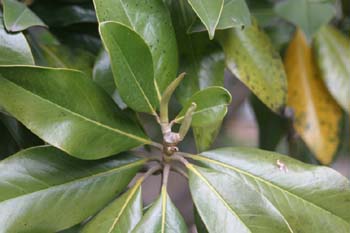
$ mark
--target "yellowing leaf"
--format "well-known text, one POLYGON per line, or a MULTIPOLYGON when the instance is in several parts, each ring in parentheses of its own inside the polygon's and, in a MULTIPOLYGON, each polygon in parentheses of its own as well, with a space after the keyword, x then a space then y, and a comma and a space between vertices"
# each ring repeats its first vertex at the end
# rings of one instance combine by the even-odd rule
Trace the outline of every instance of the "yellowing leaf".
POLYGON ((294 126, 297 132, 302 138, 310 149, 321 163, 325 164, 329 164, 332 160, 339 144, 339 140, 338 136, 339 130, 339 125, 341 118, 341 110, 326 88, 319 75, 313 59, 312 50, 307 43, 306 37, 301 30, 298 30, 295 35, 286 53, 285 65, 288 78, 288 105, 294 109, 295 117, 294 126))

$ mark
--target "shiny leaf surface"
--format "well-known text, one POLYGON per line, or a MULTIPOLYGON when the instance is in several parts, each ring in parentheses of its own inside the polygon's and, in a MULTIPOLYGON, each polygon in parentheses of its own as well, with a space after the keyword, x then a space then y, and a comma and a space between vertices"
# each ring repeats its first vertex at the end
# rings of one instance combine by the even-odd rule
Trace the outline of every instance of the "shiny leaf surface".
MULTIPOLYGON (((286 156, 271 152, 250 148, 223 148, 191 156, 191 158, 202 165, 218 171, 223 172, 240 180, 240 183, 245 185, 254 190, 256 195, 260 198, 251 198, 249 204, 257 205, 257 200, 261 200, 267 204, 264 207, 276 212, 283 220, 280 226, 288 226, 287 230, 281 231, 275 231, 272 229, 266 232, 298 232, 307 233, 311 232, 326 233, 332 232, 347 233, 350 229, 350 212, 348 211, 350 207, 350 184, 348 180, 335 171, 329 168, 305 164, 286 156)), ((250 194, 239 191, 239 195, 234 195, 231 189, 237 187, 236 185, 230 186, 223 185, 224 178, 217 180, 213 178, 209 179, 212 173, 211 171, 199 172, 205 177, 208 182, 218 182, 217 186, 223 189, 228 189, 229 197, 242 198, 250 194)), ((269 224, 263 224, 262 232, 266 226, 269 228, 269 224)), ((207 215, 215 208, 209 208, 207 215)), ((209 186, 201 186, 197 185, 198 189, 209 186)), ((238 203, 236 206, 245 206, 238 203)), ((209 203, 206 198, 204 203, 209 203)), ((228 195, 224 191, 222 195, 228 195)), ((199 196, 202 200, 204 197, 199 196)), ((220 202, 213 202, 216 204, 220 202)))
POLYGON ((162 187, 161 195, 156 201, 150 208, 143 217, 132 232, 133 233, 158 233, 156 232, 165 233, 187 233, 187 227, 181 215, 173 203, 168 195, 165 187, 162 187))
POLYGON ((0 24, 0 65, 12 65, 19 64, 30 65, 34 64, 33 56, 32 56, 30 48, 23 34, 21 33, 9 33, 4 29, 2 24, 0 24))
POLYGON ((221 87, 210 87, 196 93, 189 99, 187 103, 179 114, 174 121, 181 122, 185 114, 191 105, 192 103, 196 103, 198 108, 193 112, 192 117, 192 126, 197 127, 208 125, 222 120, 225 116, 227 112, 227 107, 231 102, 231 96, 229 92, 225 89, 221 87))
POLYGON ((297 132, 302 138, 313 153, 314 153, 318 160, 324 164, 328 164, 332 162, 339 144, 339 136, 338 138, 341 116, 341 110, 335 101, 329 93, 319 74, 313 58, 312 50, 307 43, 306 38, 301 30, 298 30, 295 35, 287 51, 285 59, 285 65, 288 77, 288 83, 289 87, 288 94, 288 105, 294 109, 294 126, 297 132))
POLYGON ((211 124, 203 126, 192 127, 196 145, 197 151, 201 152, 210 149, 211 146, 214 142, 219 133, 220 129, 221 129, 222 121, 218 121, 211 124))
POLYGON ((223 10, 224 4, 224 0, 218 0, 214 1, 210 0, 188 0, 188 1, 192 8, 200 19, 207 29, 208 30, 210 39, 214 38, 216 28, 218 24, 223 10))
POLYGON ((127 185, 140 168, 144 162, 128 155, 120 155, 117 157, 96 161, 84 161, 73 158, 54 148, 47 146, 43 146, 22 151, 0 162, 0 175, 2 178, 0 182, 0 220, 1 230, 8 233, 29 232, 54 232, 68 228, 75 225, 96 212, 113 198, 117 194, 124 190, 127 185))
POLYGON ((226 62, 228 69, 238 77, 263 103, 276 112, 280 112, 285 105, 287 93, 287 81, 282 61, 277 51, 276 52, 268 37, 258 26, 255 20, 252 26, 244 30, 236 29, 230 29, 219 33, 219 40, 222 45, 226 55, 226 62))
POLYGON ((140 179, 130 190, 117 199, 102 210, 99 214, 86 224, 80 232, 83 233, 97 233, 95 232, 104 233, 130 233, 142 217, 142 213, 143 209, 142 206, 141 183, 140 179))
POLYGON ((281 1, 276 5, 275 10, 280 16, 286 19, 302 29, 310 41, 313 36, 315 32, 316 33, 321 27, 329 22, 336 13, 335 8, 332 3, 328 0, 323 1, 319 0, 289 0, 285 1, 281 1))
MULTIPOLYGON (((225 0, 223 10, 219 20, 219 22, 216 28, 217 30, 221 30, 231 28, 236 28, 243 29, 250 26, 251 24, 251 18, 249 10, 245 0, 225 0)), ((199 20, 196 20, 191 26, 189 30, 191 32, 200 32, 205 30, 205 27, 201 24, 199 20)))
POLYGON ((147 138, 139 127, 132 120, 128 119, 115 105, 108 95, 99 88, 92 81, 87 78, 80 72, 71 70, 36 67, 13 66, 15 67, 0 67, 0 106, 10 113, 41 138, 52 145, 61 149, 74 156, 85 159, 95 159, 109 156, 145 143, 149 143, 147 138))
POLYGON ((209 233, 227 233, 231 232, 252 233, 273 233, 290 232, 288 226, 278 211, 257 191, 245 183, 239 175, 230 175, 218 172, 211 169, 207 169, 196 166, 189 165, 189 183, 192 197, 198 212, 209 233))
POLYGON ((12 32, 16 32, 21 31, 33 26, 46 26, 42 21, 42 20, 35 15, 24 3, 16 1, 17 0, 3 0, 3 7, 4 7, 3 11, 4 23, 7 30, 12 32))
POLYGON ((177 75, 178 62, 177 53, 177 48, 174 31, 168 11, 164 4, 161 0, 148 0, 144 1, 134 0, 94 0, 97 16, 100 23, 106 21, 115 21, 130 27, 142 37, 150 49, 152 55, 153 61, 154 76, 156 81, 156 86, 158 94, 158 98, 160 99, 162 93, 177 75))
POLYGON ((113 22, 105 22, 100 25, 100 31, 105 47, 110 55, 115 83, 124 102, 133 110, 141 112, 154 113, 158 103, 157 94, 155 85, 154 74, 152 63, 152 56, 148 48, 148 47, 140 36, 129 28, 121 24, 113 22))
POLYGON ((326 84, 328 89, 336 100, 342 106, 345 111, 350 112, 350 55, 350 42, 349 38, 344 35, 339 31, 335 27, 327 26, 322 28, 315 38, 315 43, 314 43, 318 65, 321 71, 321 75, 326 84))

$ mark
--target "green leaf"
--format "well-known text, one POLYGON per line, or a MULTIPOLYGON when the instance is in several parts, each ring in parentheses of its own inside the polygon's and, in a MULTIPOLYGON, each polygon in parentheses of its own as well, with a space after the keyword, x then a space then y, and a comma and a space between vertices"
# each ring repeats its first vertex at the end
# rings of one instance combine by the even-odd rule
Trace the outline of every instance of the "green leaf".
MULTIPOLYGON (((245 1, 246 0, 225 0, 221 16, 218 24, 216 28, 216 30, 221 30, 231 28, 236 28, 243 29, 250 26, 251 24, 251 18, 250 14, 249 9, 245 1)), ((205 27, 201 24, 199 20, 195 20, 194 22, 189 29, 190 32, 200 32, 205 30, 205 27)))
MULTIPOLYGON (((34 64, 33 56, 32 56, 30 48, 23 34, 21 33, 9 33, 4 29, 2 24, 0 24, 0 65, 8 65, 21 64, 30 65, 34 64)), ((1 21, 1 16, 0 19, 1 21)))
MULTIPOLYGON (((332 232, 347 233, 350 229, 350 214, 349 210, 350 190, 350 185, 348 180, 335 171, 329 168, 309 165, 276 153, 250 148, 224 148, 212 151, 205 152, 200 155, 191 156, 191 158, 202 165, 218 171, 223 172, 233 177, 238 177, 241 184, 245 184, 255 191, 261 200, 265 200, 268 208, 275 211, 283 219, 285 224, 289 226, 290 231, 265 231, 270 233, 275 232, 310 232, 327 233, 332 232)), ((239 190, 239 195, 233 195, 232 188, 237 187, 237 185, 228 186, 224 184, 225 177, 218 180, 220 187, 225 188, 230 187, 229 191, 230 197, 242 198, 248 194, 239 190)), ((208 176, 212 173, 207 171, 202 176, 208 176)), ((257 204, 256 199, 254 198, 251 204, 257 204)), ((263 224, 264 227, 269 227, 269 224, 263 224)), ((208 194, 204 196, 208 199, 208 194)))
POLYGON ((301 28, 304 32, 309 40, 310 41, 315 33, 324 25, 328 23, 336 13, 334 5, 330 1, 326 0, 289 0, 285 1, 282 1, 275 6, 275 10, 277 14, 301 28))
POLYGON ((133 0, 94 0, 95 7, 98 20, 100 23, 106 21, 115 21, 130 27, 142 37, 150 49, 152 55, 153 61, 154 76, 156 81, 156 86, 158 94, 158 98, 160 99, 162 93, 177 75, 178 61, 177 52, 177 48, 174 31, 168 11, 164 4, 161 0, 149 0, 145 1, 133 0))
POLYGON ((254 20, 253 25, 245 30, 233 29, 227 30, 220 33, 218 38, 226 54, 226 63, 229 70, 237 76, 263 103, 276 112, 280 112, 286 103, 287 89, 287 81, 282 61, 277 51, 276 52, 268 37, 258 26, 256 20, 254 20))
POLYGON ((237 232, 248 233, 252 232, 257 233, 271 233, 290 232, 289 227, 280 214, 260 193, 246 184, 239 175, 229 175, 209 169, 202 168, 197 166, 189 165, 189 182, 191 194, 197 210, 203 222, 210 233, 222 233, 237 232))
POLYGON ((216 28, 219 22, 224 6, 224 0, 218 0, 214 1, 210 0, 188 0, 188 1, 192 8, 200 19, 207 29, 208 30, 210 39, 214 38, 216 28))
POLYGON ((15 32, 22 31, 30 27, 35 26, 46 26, 41 20, 41 19, 36 16, 25 4, 15 0, 2 0, 4 9, 3 10, 4 22, 5 26, 8 31, 15 32))
POLYGON ((195 14, 186 0, 167 0, 169 10, 170 8, 179 48, 180 66, 179 72, 186 72, 186 76, 180 85, 176 92, 176 96, 182 105, 184 105, 192 95, 198 91, 210 86, 224 86, 224 71, 225 67, 224 60, 224 55, 219 45, 214 41, 210 41, 205 33, 199 33, 190 35, 186 33, 187 28, 189 27, 195 17, 195 14))
POLYGON ((183 119, 185 114, 192 103, 196 103, 197 107, 192 116, 192 126, 197 127, 208 125, 222 120, 225 116, 227 112, 227 107, 231 102, 231 96, 229 92, 225 89, 221 87, 210 87, 196 93, 189 99, 187 103, 177 117, 176 116, 175 122, 181 122, 183 119))
POLYGON ((88 222, 80 232, 83 233, 94 233, 98 232, 103 233, 130 233, 142 217, 143 209, 142 207, 141 182, 143 180, 139 180, 131 189, 120 197, 110 204, 105 208, 96 216, 92 220, 88 222))
POLYGON ((0 138, 0 160, 5 158, 10 155, 18 151, 19 149, 18 145, 17 144, 8 130, 4 124, 0 121, 0 133, 1 131, 0 138))
POLYGON ((146 213, 138 224, 132 232, 133 233, 153 233, 157 232, 166 233, 187 233, 187 227, 181 215, 173 203, 168 195, 165 187, 162 187, 161 195, 148 211, 146 213))
POLYGON ((0 105, 38 136, 52 145, 61 149, 74 156, 84 159, 96 159, 109 156, 127 150, 145 143, 150 143, 144 133, 132 120, 127 118, 115 105, 108 95, 80 72, 72 70, 36 67, 15 66, 13 67, 0 67, 0 105))
POLYGON ((43 146, 22 151, 0 162, 0 175, 2 179, 0 183, 0 189, 2 190, 0 194, 0 223, 2 231, 9 233, 28 232, 54 232, 66 229, 79 223, 96 212, 113 198, 117 194, 124 190, 133 177, 141 167, 145 161, 137 159, 128 155, 120 155, 116 158, 112 158, 96 161, 84 161, 73 158, 54 148, 47 146, 43 146))
POLYGON ((101 87, 112 97, 114 101, 121 109, 125 109, 127 106, 123 101, 120 96, 115 84, 109 57, 108 53, 103 49, 102 49, 96 59, 95 64, 93 70, 93 80, 101 87))
POLYGON ((116 85, 123 100, 133 110, 141 112, 154 113, 158 104, 157 94, 155 85, 154 74, 152 63, 152 56, 147 46, 141 37, 136 33, 124 25, 114 22, 105 22, 100 24, 100 31, 103 42, 111 58, 113 74, 116 85))
POLYGON ((326 26, 319 31, 316 35, 314 43, 316 54, 316 59, 318 63, 319 67, 321 71, 321 75, 327 86, 329 90, 333 96, 346 112, 350 113, 350 66, 349 68, 350 60, 350 42, 349 38, 344 35, 339 31, 335 28, 330 26, 326 26))
POLYGON ((221 128, 222 122, 222 120, 221 120, 208 125, 206 125, 203 127, 199 126, 195 127, 192 127, 196 145, 197 151, 201 152, 210 149, 211 146, 215 140, 219 133, 221 128))

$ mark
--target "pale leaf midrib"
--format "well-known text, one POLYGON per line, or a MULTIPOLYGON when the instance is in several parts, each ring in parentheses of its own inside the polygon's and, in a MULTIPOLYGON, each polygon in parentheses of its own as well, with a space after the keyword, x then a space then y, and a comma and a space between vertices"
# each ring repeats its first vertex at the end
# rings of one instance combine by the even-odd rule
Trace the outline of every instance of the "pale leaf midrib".
POLYGON ((270 182, 269 181, 254 175, 250 173, 233 166, 207 157, 204 158, 204 157, 196 155, 192 155, 191 157, 192 159, 200 161, 200 160, 219 165, 242 174, 260 182, 266 184, 264 185, 270 186, 276 189, 277 189, 283 193, 286 193, 302 201, 303 202, 308 203, 316 208, 328 213, 329 214, 339 219, 343 222, 344 222, 348 225, 350 225, 350 224, 345 221, 347 220, 345 220, 339 216, 319 206, 308 200, 306 200, 301 197, 297 196, 297 195, 270 182))

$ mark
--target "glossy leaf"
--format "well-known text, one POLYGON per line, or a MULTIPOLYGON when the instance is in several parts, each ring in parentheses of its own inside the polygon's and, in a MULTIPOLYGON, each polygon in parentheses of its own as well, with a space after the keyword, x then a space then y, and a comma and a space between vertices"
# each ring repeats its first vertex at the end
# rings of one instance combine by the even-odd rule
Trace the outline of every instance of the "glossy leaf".
POLYGON ((203 222, 210 233, 227 233, 232 232, 253 233, 271 233, 290 232, 289 227, 280 214, 277 209, 273 208, 270 202, 257 191, 245 183, 239 175, 230 175, 209 169, 202 168, 197 166, 189 165, 189 183, 192 197, 197 210, 203 222))
POLYGON ((117 157, 96 161, 84 161, 73 158, 58 150, 52 147, 46 146, 24 150, 0 162, 0 175, 2 178, 0 182, 0 220, 1 230, 8 233, 27 232, 54 232, 68 228, 77 224, 96 212, 113 198, 117 194, 124 190, 133 177, 141 167, 145 161, 137 159, 131 156, 124 154, 117 157))
POLYGON ((297 132, 302 138, 313 153, 314 153, 318 160, 324 164, 328 164, 332 162, 339 144, 339 139, 338 135, 339 131, 341 116, 342 118, 341 110, 328 91, 321 78, 315 65, 311 47, 307 43, 306 39, 302 31, 298 29, 287 51, 285 59, 285 64, 288 77, 289 90, 288 91, 288 105, 294 109, 294 126, 297 132))
POLYGON ((153 233, 157 232, 166 233, 187 233, 187 227, 181 215, 173 203, 168 195, 165 187, 163 187, 161 192, 161 196, 157 200, 146 213, 138 224, 132 232, 133 233, 153 233))
POLYGON ((33 56, 32 56, 30 48, 23 34, 21 33, 9 33, 4 29, 2 24, 0 24, 0 65, 10 65, 19 64, 30 65, 34 64, 33 56))
POLYGON ((142 131, 132 120, 127 118, 115 105, 108 95, 99 88, 90 80, 83 75, 83 73, 71 70, 36 67, 13 66, 15 67, 0 67, 0 105, 41 138, 52 145, 61 149, 74 156, 84 159, 96 159, 109 156, 145 143, 149 143, 149 141, 142 131))
POLYGON ((335 27, 327 26, 322 28, 318 34, 316 34, 314 46, 315 46, 316 56, 319 68, 320 68, 322 77, 325 82, 328 89, 336 100, 342 106, 345 111, 350 112, 350 55, 350 42, 349 38, 344 35, 339 31, 335 27))
POLYGON ((121 24, 113 22, 105 22, 100 25, 100 31, 105 47, 110 55, 115 83, 124 102, 133 110, 141 112, 154 113, 158 104, 157 94, 155 85, 154 74, 152 63, 152 56, 147 46, 141 37, 136 33, 127 27, 121 24))
MULTIPOLYGON (((250 26, 251 24, 251 18, 249 10, 245 0, 225 0, 224 3, 223 9, 217 26, 216 27, 217 30, 221 30, 231 28, 238 28, 243 30, 245 28, 250 26)), ((190 32, 200 32, 205 30, 205 27, 201 24, 199 20, 195 20, 195 21, 191 26, 189 29, 190 32)))
MULTIPOLYGON (((210 170, 198 171, 204 178, 198 177, 195 186, 199 190, 204 188, 208 189, 208 185, 199 186, 206 180, 214 186, 229 191, 225 192, 219 192, 224 197, 228 196, 236 200, 236 198, 243 199, 252 193, 238 191, 237 195, 234 195, 235 186, 246 185, 248 189, 253 189, 258 198, 251 198, 249 205, 244 205, 239 203, 235 205, 236 208, 241 207, 249 208, 250 205, 257 205, 257 203, 266 203, 264 207, 268 209, 272 212, 276 212, 283 221, 279 226, 288 226, 287 230, 281 231, 271 229, 268 233, 293 232, 310 232, 327 233, 332 232, 347 233, 350 229, 350 212, 348 211, 350 206, 350 184, 348 180, 335 171, 329 168, 310 165, 300 162, 289 157, 272 152, 265 151, 252 148, 225 148, 207 152, 190 157, 202 165, 218 171, 223 172, 231 176, 236 180, 241 180, 238 184, 228 186, 224 184, 225 180, 231 180, 210 170), (215 176, 220 177, 216 180, 215 176)), ((204 196, 197 194, 198 197, 197 204, 200 199, 209 205, 212 203, 208 201, 209 194, 214 197, 214 192, 210 191, 204 196)), ((204 214, 209 215, 222 201, 217 201, 214 209, 209 207, 206 213, 202 212, 202 219, 204 214)), ((270 224, 260 224, 262 230, 270 227, 270 224)), ((252 210, 247 213, 252 216, 252 210)), ((260 232, 259 229, 250 232, 260 232)), ((192 183, 194 178, 190 178, 192 183)), ((203 208, 207 207, 203 204, 203 208)), ((207 221, 215 221, 211 219, 207 221)), ((255 217, 251 219, 254 221, 255 217)), ((257 216, 258 220, 260 215, 257 216)), ((222 216, 218 214, 216 216, 222 216)))
POLYGON ((276 112, 280 112, 285 105, 287 93, 287 81, 282 61, 278 53, 273 47, 267 35, 260 29, 255 20, 252 26, 244 30, 236 29, 232 29, 224 31, 219 34, 219 40, 226 54, 226 62, 228 69, 238 77, 263 103, 276 112))
POLYGON ((204 126, 216 122, 221 121, 225 116, 227 112, 227 107, 231 102, 231 96, 229 92, 225 89, 221 87, 210 87, 200 91, 196 93, 189 99, 187 103, 179 114, 174 121, 181 122, 185 114, 192 103, 196 103, 197 107, 192 116, 192 126, 204 126))
POLYGON ((93 80, 101 87, 112 97, 114 101, 121 109, 125 109, 127 106, 123 101, 120 96, 119 93, 116 88, 116 84, 115 84, 109 57, 108 53, 103 49, 102 49, 96 59, 93 70, 93 80))
POLYGON ((219 133, 222 125, 222 121, 218 121, 211 124, 202 126, 192 127, 196 145, 197 151, 201 152, 210 149, 211 145, 213 144, 219 133))
POLYGON ((188 0, 188 1, 192 8, 200 19, 207 29, 208 30, 210 39, 214 38, 216 28, 219 22, 224 6, 224 0, 219 0, 215 1, 209 0, 188 0))
POLYGON ((97 233, 95 232, 104 233, 130 233, 142 217, 142 213, 143 211, 142 206, 141 183, 140 179, 131 189, 120 197, 110 204, 105 208, 96 216, 92 220, 88 222, 80 232, 83 233, 97 233))
POLYGON ((139 34, 144 40, 152 53, 154 74, 159 100, 162 93, 177 75, 178 61, 177 52, 177 48, 174 31, 168 11, 164 4, 161 0, 149 0, 145 1, 133 0, 94 0, 97 17, 100 23, 106 21, 115 21, 125 25, 131 28, 139 34))
POLYGON ((303 30, 310 41, 313 36, 321 27, 329 22, 335 14, 335 8, 332 3, 328 0, 323 1, 317 0, 288 0, 279 2, 275 7, 275 11, 282 17, 291 22, 303 30))
POLYGON ((224 86, 224 71, 225 67, 224 60, 224 55, 219 45, 214 41, 210 41, 205 33, 201 33, 189 35, 185 32, 196 16, 187 2, 187 0, 167 0, 168 7, 171 11, 171 13, 178 43, 179 48, 180 66, 179 72, 185 72, 186 75, 176 92, 176 96, 182 105, 186 104, 189 98, 198 91, 211 86, 224 86))
POLYGON ((5 158, 11 155, 19 150, 19 148, 17 144, 8 130, 4 124, 0 121, 0 160, 5 158))
POLYGON ((14 0, 2 0, 3 4, 4 10, 3 8, 4 14, 3 12, 4 22, 5 26, 8 31, 15 32, 21 31, 33 26, 46 26, 39 17, 36 16, 24 3, 14 0))

